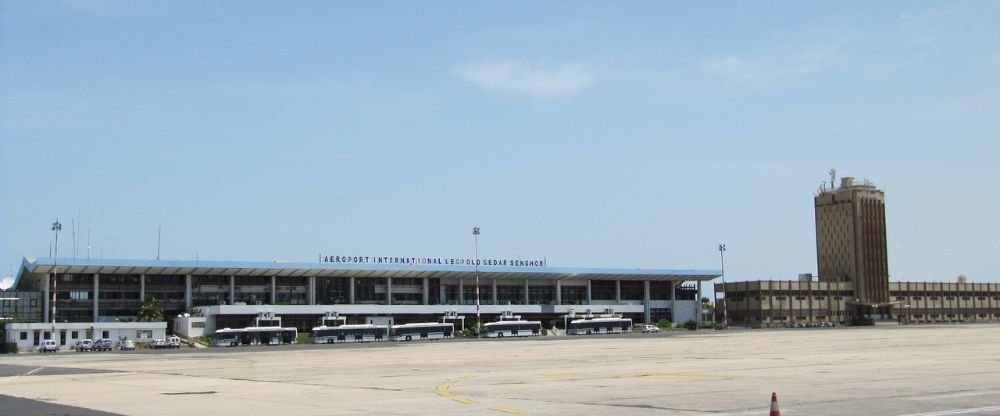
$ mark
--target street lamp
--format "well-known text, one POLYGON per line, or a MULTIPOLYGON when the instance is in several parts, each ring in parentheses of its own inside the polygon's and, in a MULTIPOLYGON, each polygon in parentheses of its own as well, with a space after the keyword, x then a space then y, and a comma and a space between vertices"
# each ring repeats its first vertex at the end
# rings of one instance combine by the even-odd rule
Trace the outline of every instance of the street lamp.
POLYGON ((473 227, 473 233, 475 241, 475 274, 476 296, 476 307, 477 325, 476 330, 477 338, 479 338, 481 325, 480 318, 480 287, 478 267, 479 260, 478 255, 478 237, 480 234, 480 227, 473 227))
POLYGON ((51 230, 55 232, 55 252, 53 261, 54 265, 53 272, 51 315, 50 322, 54 324, 56 321, 56 294, 57 284, 58 262, 58 234, 61 229, 61 224, 57 218, 55 222, 53 222, 51 230))
POLYGON ((724 292, 723 301, 724 323, 724 328, 728 328, 728 302, 726 299, 726 283, 724 269, 724 253, 726 250, 726 244, 720 244, 718 249, 720 252, 720 257, 722 269, 723 294, 724 292))

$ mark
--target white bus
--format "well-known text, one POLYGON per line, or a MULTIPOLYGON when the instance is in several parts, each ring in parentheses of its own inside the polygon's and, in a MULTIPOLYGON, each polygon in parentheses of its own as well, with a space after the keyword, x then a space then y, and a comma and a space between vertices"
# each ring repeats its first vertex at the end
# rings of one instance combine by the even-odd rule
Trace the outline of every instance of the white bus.
POLYGON ((392 325, 392 339, 396 341, 427 340, 425 339, 433 340, 453 337, 454 327, 453 323, 442 323, 430 322, 428 323, 416 323, 396 325, 392 325))
POLYGON ((216 331, 212 336, 212 346, 219 347, 236 346, 242 344, 241 335, 244 330, 240 329, 225 328, 216 331))
POLYGON ((382 341, 387 336, 389 329, 387 325, 357 324, 359 325, 341 325, 333 327, 321 326, 312 329, 312 343, 319 344, 327 344, 349 342, 365 342, 382 341))
POLYGON ((491 322, 483 325, 486 337, 491 338, 516 337, 537 336, 541 334, 542 325, 540 321, 511 320, 506 321, 491 322))
POLYGON ((604 318, 580 319, 570 321, 567 330, 567 335, 613 334, 631 332, 632 322, 631 318, 618 318, 602 317, 604 318))
POLYGON ((264 345, 270 345, 293 344, 297 343, 297 329, 293 327, 248 327, 235 329, 227 328, 216 331, 213 335, 212 346, 264 345))

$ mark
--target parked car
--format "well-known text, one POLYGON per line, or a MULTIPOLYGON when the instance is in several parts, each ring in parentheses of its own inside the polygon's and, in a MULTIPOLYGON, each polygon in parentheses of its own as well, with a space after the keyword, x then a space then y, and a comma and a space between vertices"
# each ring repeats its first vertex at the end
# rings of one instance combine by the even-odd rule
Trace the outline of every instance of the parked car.
POLYGON ((172 336, 167 338, 166 342, 167 344, 167 348, 175 348, 179 349, 181 345, 181 341, 179 337, 176 336, 172 336))
POLYGON ((58 344, 53 340, 44 340, 39 347, 39 352, 43 353, 50 352, 57 352, 59 348, 58 344))
POLYGON ((90 339, 82 339, 75 342, 74 349, 78 352, 88 351, 92 351, 94 347, 94 342, 90 339))
POLYGON ((154 349, 156 349, 167 348, 167 344, 165 340, 160 338, 156 338, 158 339, 154 339, 148 344, 154 349))
POLYGON ((648 324, 647 324, 643 326, 642 333, 656 333, 660 332, 660 330, 657 326, 648 324))
POLYGON ((126 340, 121 343, 120 350, 125 351, 134 351, 135 349, 135 344, 133 340, 126 340))
POLYGON ((113 340, 107 338, 103 338, 94 342, 93 346, 93 350, 98 351, 112 351, 114 346, 113 340))

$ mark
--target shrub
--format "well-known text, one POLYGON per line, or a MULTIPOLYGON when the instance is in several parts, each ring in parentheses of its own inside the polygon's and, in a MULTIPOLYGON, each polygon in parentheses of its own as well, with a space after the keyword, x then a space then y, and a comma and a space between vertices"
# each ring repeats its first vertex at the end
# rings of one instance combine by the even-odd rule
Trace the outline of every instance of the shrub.
POLYGON ((698 326, 697 322, 694 320, 689 320, 685 322, 684 322, 683 326, 685 329, 692 330, 696 330, 698 326))
POLYGON ((654 324, 661 329, 665 329, 670 328, 673 326, 672 322, 668 319, 663 318, 665 319, 661 319, 654 324))

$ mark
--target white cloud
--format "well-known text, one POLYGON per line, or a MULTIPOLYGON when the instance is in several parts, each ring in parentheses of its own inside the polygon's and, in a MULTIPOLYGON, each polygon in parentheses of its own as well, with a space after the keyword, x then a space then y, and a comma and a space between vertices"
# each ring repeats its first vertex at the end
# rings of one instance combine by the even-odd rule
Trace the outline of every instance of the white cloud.
POLYGON ((779 56, 764 56, 751 59, 735 56, 718 56, 706 58, 701 61, 700 67, 701 71, 711 76, 725 79, 752 90, 766 89, 794 82, 813 74, 829 69, 837 60, 840 54, 840 45, 813 45, 788 52, 779 56))
POLYGON ((595 73, 588 65, 577 63, 569 63, 554 65, 537 64, 516 60, 494 60, 461 64, 454 68, 454 73, 465 80, 490 92, 520 94, 527 95, 536 98, 549 98, 574 95, 595 83, 595 73))

